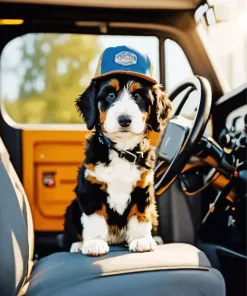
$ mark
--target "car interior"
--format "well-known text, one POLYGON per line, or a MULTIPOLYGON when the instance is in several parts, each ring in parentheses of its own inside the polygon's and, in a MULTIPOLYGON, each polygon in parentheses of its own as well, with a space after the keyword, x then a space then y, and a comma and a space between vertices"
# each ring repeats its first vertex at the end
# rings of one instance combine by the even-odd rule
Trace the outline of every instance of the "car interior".
POLYGON ((225 92, 221 77, 198 32, 198 26, 209 26, 208 14, 213 8, 204 0, 109 1, 49 0, 0 0, 0 182, 0 295, 6 296, 19 295, 130 295, 137 293, 144 295, 167 295, 172 296, 187 295, 246 296, 247 256, 246 233, 247 162, 246 158, 247 136, 247 83, 225 92), (65 252, 63 244, 63 222, 65 209, 74 197, 77 170, 84 158, 85 139, 89 133, 76 111, 74 101, 89 82, 95 70, 95 62, 104 48, 120 42, 147 49, 154 57, 156 76, 168 93, 173 105, 173 115, 162 135, 153 132, 151 140, 156 149, 155 187, 159 216, 159 226, 156 238, 158 245, 157 251, 145 253, 130 253, 125 245, 112 245, 108 254, 101 257, 88 257, 78 253, 65 252))

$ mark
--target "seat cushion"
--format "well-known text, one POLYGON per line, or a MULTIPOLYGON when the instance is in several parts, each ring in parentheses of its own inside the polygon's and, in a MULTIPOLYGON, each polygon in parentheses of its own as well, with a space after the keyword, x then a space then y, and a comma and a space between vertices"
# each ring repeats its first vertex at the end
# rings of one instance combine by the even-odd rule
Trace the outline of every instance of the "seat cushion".
POLYGON ((53 254, 40 260, 35 266, 28 283, 26 296, 32 296, 37 295, 41 296, 46 295, 60 296, 67 295, 129 295, 137 290, 140 295, 163 295, 172 296, 187 295, 191 296, 198 295, 210 295, 225 296, 225 286, 224 281, 220 273, 216 270, 211 268, 210 264, 204 253, 192 246, 185 244, 170 244, 158 246, 156 251, 148 253, 130 253, 126 247, 112 247, 110 253, 101 257, 88 257, 80 253, 69 253, 63 252, 53 254))

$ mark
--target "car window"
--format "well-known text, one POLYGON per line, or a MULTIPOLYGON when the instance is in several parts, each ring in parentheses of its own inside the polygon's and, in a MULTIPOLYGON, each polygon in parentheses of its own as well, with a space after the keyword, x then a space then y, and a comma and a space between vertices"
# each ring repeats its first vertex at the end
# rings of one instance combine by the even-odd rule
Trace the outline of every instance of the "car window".
MULTIPOLYGON (((192 76, 193 72, 186 56, 183 50, 177 42, 166 38, 165 43, 165 82, 166 90, 168 94, 172 92, 175 87, 177 86, 187 78, 192 76)), ((188 100, 182 110, 182 114, 187 117, 192 118, 198 103, 197 96, 196 92, 193 92, 188 99, 188 100)), ((173 109, 175 110, 177 106, 180 102, 186 90, 179 95, 177 97, 173 102, 173 109)))
MULTIPOLYGON (((178 43, 169 39, 165 39, 165 82, 166 90, 168 94, 172 92, 176 86, 177 86, 186 79, 193 76, 193 72, 188 60, 183 50, 178 43)), ((194 90, 190 95, 187 101, 182 109, 180 114, 185 117, 189 119, 194 119, 199 101, 198 98, 198 93, 194 90)), ((179 94, 172 103, 173 107, 173 113, 181 101, 187 90, 185 90, 179 94)), ((204 135, 208 136, 212 136, 212 122, 210 119, 205 130, 204 135)))
POLYGON ((165 79, 166 91, 171 92, 180 82, 193 75, 193 72, 186 56, 180 45, 174 41, 166 38, 165 43, 165 79))
POLYGON ((95 72, 98 60, 102 51, 109 46, 126 45, 148 53, 152 59, 154 64, 154 71, 155 78, 159 80, 159 40, 154 36, 121 36, 74 34, 68 34, 32 33, 15 38, 6 45, 2 53, 0 63, 0 97, 2 104, 1 110, 7 114, 14 122, 21 123, 50 123, 54 124, 65 123, 71 124, 76 123, 81 123, 81 119, 78 114, 74 105, 74 101, 84 90, 88 85, 95 72))

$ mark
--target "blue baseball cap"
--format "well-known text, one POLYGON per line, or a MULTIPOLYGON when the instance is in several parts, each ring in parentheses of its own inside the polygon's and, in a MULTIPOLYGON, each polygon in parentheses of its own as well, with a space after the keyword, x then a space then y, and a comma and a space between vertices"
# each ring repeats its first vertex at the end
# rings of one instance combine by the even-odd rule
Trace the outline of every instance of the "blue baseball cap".
POLYGON ((124 46, 118 46, 116 47, 108 47, 102 54, 99 60, 98 66, 95 75, 95 77, 91 79, 94 80, 113 74, 125 74, 140 77, 155 84, 159 83, 154 79, 153 74, 153 66, 151 61, 147 54, 142 53, 130 47, 124 46))

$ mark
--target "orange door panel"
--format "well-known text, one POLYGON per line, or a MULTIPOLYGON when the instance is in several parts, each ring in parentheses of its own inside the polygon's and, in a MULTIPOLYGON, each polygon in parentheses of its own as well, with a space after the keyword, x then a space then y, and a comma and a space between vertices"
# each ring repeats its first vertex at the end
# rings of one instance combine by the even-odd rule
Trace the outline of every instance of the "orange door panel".
POLYGON ((33 131, 25 130, 22 132, 23 162, 23 183, 30 203, 34 221, 34 227, 36 231, 61 231, 63 228, 63 218, 66 207, 75 196, 73 191, 76 185, 76 179, 78 168, 81 164, 84 158, 85 139, 88 132, 84 131, 33 131), (51 186, 45 185, 45 182, 50 173, 54 174, 53 176, 55 183, 51 186))
POLYGON ((54 164, 50 165, 42 164, 37 165, 35 174, 36 176, 37 191, 36 196, 36 205, 42 216, 49 218, 49 217, 63 219, 64 211, 71 199, 75 197, 73 190, 75 188, 76 184, 77 167, 79 167, 80 163, 76 165, 67 163, 69 164, 54 164), (54 181, 49 183, 49 180, 54 181))
MULTIPOLYGON (((31 207, 34 223, 34 227, 36 231, 62 231, 63 227, 64 216, 65 210, 71 200, 75 198, 74 189, 76 185, 76 179, 78 168, 82 164, 84 157, 85 141, 88 131, 35 131, 25 130, 22 132, 23 162, 23 182, 31 207)), ((154 146, 157 141, 158 134, 152 134, 151 141, 154 146)))

